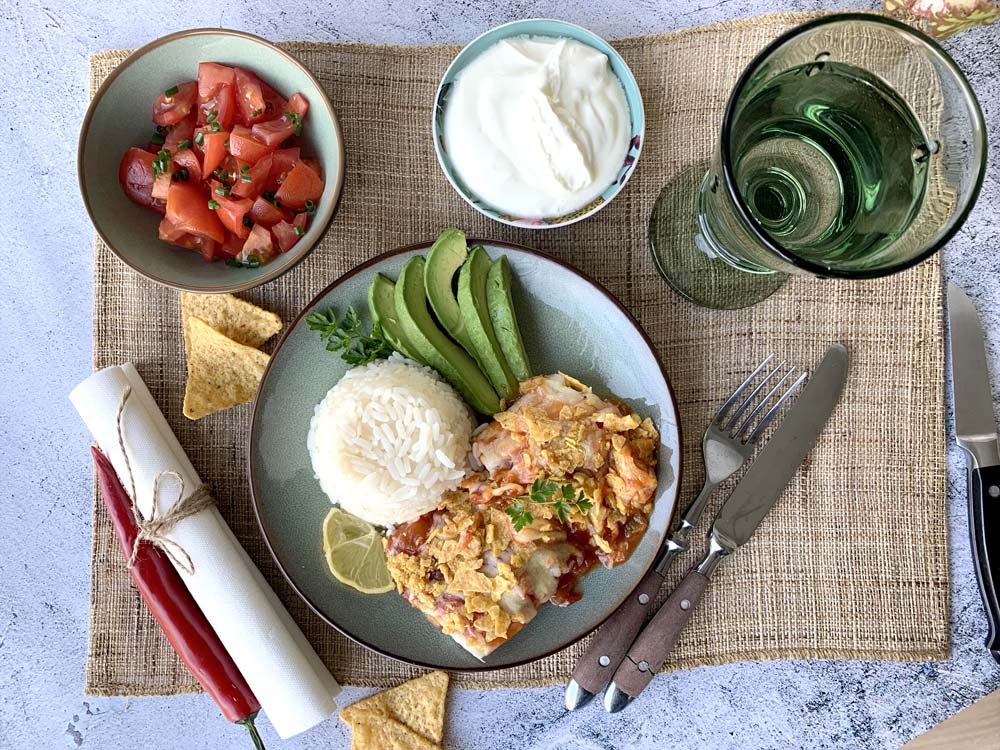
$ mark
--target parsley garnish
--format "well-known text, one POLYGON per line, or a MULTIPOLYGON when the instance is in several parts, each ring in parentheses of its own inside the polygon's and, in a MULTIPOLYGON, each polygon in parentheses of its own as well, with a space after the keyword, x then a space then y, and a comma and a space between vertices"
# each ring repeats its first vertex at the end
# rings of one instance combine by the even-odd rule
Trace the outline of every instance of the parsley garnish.
POLYGON ((567 523, 570 510, 574 508, 585 514, 593 504, 582 491, 577 492, 572 484, 560 485, 549 480, 538 478, 532 483, 528 495, 517 497, 505 510, 512 520, 515 531, 519 532, 527 525, 533 522, 534 516, 527 507, 531 505, 550 505, 561 523, 567 523))
POLYGON ((383 334, 379 322, 375 323, 370 334, 362 334, 360 317, 353 307, 348 307, 342 319, 338 324, 337 314, 332 308, 324 312, 313 312, 306 319, 309 330, 318 331, 328 351, 339 352, 342 359, 348 364, 354 366, 370 363, 376 359, 389 356, 393 350, 383 334))

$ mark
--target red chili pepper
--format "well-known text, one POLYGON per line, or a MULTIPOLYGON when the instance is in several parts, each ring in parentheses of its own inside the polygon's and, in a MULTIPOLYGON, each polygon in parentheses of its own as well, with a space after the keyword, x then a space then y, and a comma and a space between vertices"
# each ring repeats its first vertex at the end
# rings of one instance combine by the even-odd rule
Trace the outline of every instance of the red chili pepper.
MULTIPOLYGON (((216 702, 227 719, 246 728, 258 750, 264 747, 254 724, 260 705, 249 686, 166 555, 158 547, 141 543, 134 565, 128 570, 144 601, 178 655, 204 689, 216 702)), ((126 559, 130 558, 138 531, 131 500, 109 460, 96 448, 92 447, 101 493, 126 559)))

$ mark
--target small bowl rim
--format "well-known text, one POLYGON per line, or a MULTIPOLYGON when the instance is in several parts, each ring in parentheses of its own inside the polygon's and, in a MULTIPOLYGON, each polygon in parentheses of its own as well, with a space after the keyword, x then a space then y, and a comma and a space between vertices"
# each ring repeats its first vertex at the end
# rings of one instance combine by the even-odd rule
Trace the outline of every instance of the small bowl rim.
POLYGON ((84 205, 91 223, 100 238, 117 258, 139 275, 159 285, 181 291, 208 294, 242 292, 267 284, 295 268, 313 251, 326 234, 338 209, 342 194, 345 174, 345 148, 342 128, 328 96, 319 81, 305 65, 294 56, 266 39, 244 31, 221 28, 200 27, 178 31, 155 39, 131 52, 104 80, 91 99, 81 125, 77 145, 77 181, 84 205), (230 36, 252 41, 271 50, 299 69, 313 84, 320 93, 322 102, 332 120, 339 153, 339 164, 334 185, 334 197, 330 207, 314 218, 314 223, 321 220, 323 228, 312 242, 298 253, 287 266, 277 268, 262 275, 237 283, 221 285, 191 285, 169 280, 140 268, 111 242, 96 220, 84 176, 84 161, 90 128, 97 106, 117 78, 128 68, 151 51, 182 38, 210 35, 230 36))
MULTIPOLYGON (((432 135, 437 161, 447 180, 458 195, 476 211, 492 220, 505 225, 534 230, 544 230, 562 228, 591 217, 609 204, 622 192, 634 173, 645 143, 646 125, 644 101, 640 87, 631 68, 610 42, 587 28, 561 19, 542 17, 532 17, 507 22, 486 30, 465 44, 448 65, 435 92, 431 114, 432 135), (613 195, 580 215, 555 223, 544 223, 534 224, 508 220, 489 213, 474 202, 474 197, 458 185, 442 154, 441 141, 443 135, 438 129, 436 113, 437 104, 446 81, 450 78, 456 65, 470 47, 483 38, 500 30, 540 22, 546 22, 577 30, 601 42, 608 47, 613 58, 619 62, 634 85, 638 100, 638 112, 628 109, 634 125, 637 118, 639 123, 636 133, 640 140, 631 166, 613 195)), ((506 34, 501 38, 507 38, 514 34, 506 34)), ((616 78, 622 78, 614 70, 616 78)))

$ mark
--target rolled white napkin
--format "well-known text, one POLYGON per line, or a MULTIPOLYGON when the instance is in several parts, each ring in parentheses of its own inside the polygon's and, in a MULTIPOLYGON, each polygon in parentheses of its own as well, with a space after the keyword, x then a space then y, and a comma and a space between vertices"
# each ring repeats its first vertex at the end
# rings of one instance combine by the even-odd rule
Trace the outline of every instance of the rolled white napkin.
MULTIPOLYGON (((178 522, 167 536, 187 552, 195 566, 193 575, 174 564, 191 593, 247 681, 280 737, 285 739, 309 729, 331 715, 337 707, 334 698, 341 689, 214 506, 178 522)), ((123 393, 128 385, 132 390, 122 415, 123 434, 135 483, 137 507, 146 519, 151 512, 153 482, 162 471, 174 471, 183 478, 186 497, 202 482, 133 364, 123 364, 98 371, 74 389, 69 397, 104 454, 109 458, 127 491, 132 492, 125 461, 119 446, 116 418, 123 393)), ((159 496, 159 513, 167 512, 177 498, 177 481, 165 477, 159 496)))

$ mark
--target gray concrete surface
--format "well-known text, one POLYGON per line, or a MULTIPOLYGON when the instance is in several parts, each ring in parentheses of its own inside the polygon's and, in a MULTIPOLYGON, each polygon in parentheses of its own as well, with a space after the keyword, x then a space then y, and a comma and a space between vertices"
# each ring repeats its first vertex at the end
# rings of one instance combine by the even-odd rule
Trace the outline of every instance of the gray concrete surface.
MULTIPOLYGON (((81 695, 86 644, 90 514, 89 437, 64 396, 91 369, 91 230, 75 186, 75 141, 86 104, 87 54, 101 48, 138 46, 158 36, 184 27, 217 26, 244 29, 270 38, 398 43, 464 42, 490 26, 521 17, 550 16, 572 20, 611 38, 778 10, 844 9, 871 5, 860 0, 699 0, 475 3, 464 0, 389 4, 378 0, 255 3, 244 0, 215 3, 2 0, 0 46, 5 63, 0 69, 0 232, 9 261, 0 275, 0 457, 0 748, 174 748, 186 750, 248 748, 247 737, 224 722, 205 696, 131 699, 88 699, 81 695)), ((1000 669, 981 649, 985 626, 972 575, 966 529, 963 458, 954 447, 948 459, 953 568, 953 655, 947 662, 932 664, 812 661, 756 663, 693 670, 658 678, 642 708, 609 718, 598 706, 569 716, 563 709, 561 690, 452 691, 446 745, 481 750, 519 748, 894 748, 1000 685, 1000 669)), ((978 209, 944 254, 947 275, 968 289, 986 311, 991 363, 1000 379, 1000 280, 998 212, 1000 189, 1000 28, 969 31, 946 44, 968 73, 986 112, 993 158, 978 209)), ((348 748, 346 730, 335 719, 292 741, 281 743, 264 720, 262 728, 270 748, 348 748)), ((346 703, 364 691, 346 690, 346 703)))

